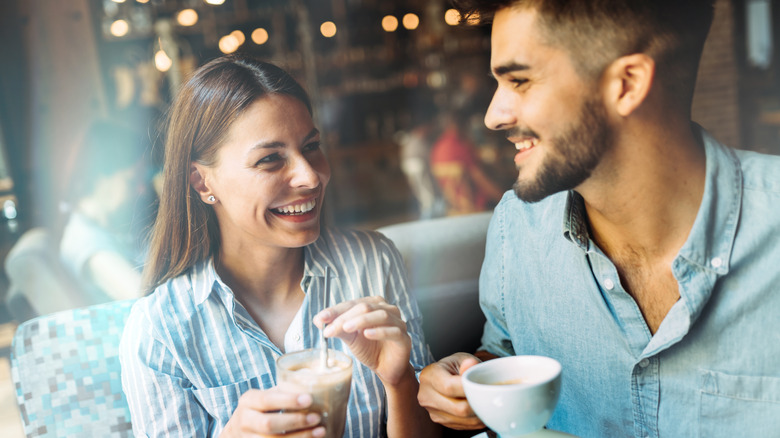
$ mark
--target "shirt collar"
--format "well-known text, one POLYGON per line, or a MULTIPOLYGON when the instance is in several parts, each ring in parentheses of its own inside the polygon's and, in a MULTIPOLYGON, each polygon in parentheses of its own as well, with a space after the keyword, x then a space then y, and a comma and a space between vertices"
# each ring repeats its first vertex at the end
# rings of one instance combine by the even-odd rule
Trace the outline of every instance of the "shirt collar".
MULTIPOLYGON (((232 291, 221 279, 215 269, 213 256, 205 260, 197 263, 193 268, 193 272, 191 276, 191 284, 196 304, 203 304, 212 293, 218 293, 222 299, 228 294, 231 301, 234 295, 232 291)), ((329 254, 327 241, 321 234, 317 241, 304 247, 304 273, 301 284, 303 291, 307 291, 312 277, 324 277, 325 266, 328 266, 330 278, 338 277, 338 273, 331 257, 315 257, 313 253, 329 254)))
MULTIPOLYGON (((317 241, 305 247, 304 256, 304 274, 303 283, 310 281, 312 277, 320 277, 324 278, 327 265, 330 279, 338 277, 338 270, 330 250, 331 244, 330 233, 326 228, 320 235, 317 241)), ((309 284, 301 284, 305 287, 309 284)), ((304 290, 308 289, 304 287, 304 290)))
POLYGON ((198 262, 193 268, 191 276, 191 285, 194 295, 195 303, 199 305, 206 301, 211 294, 222 288, 227 291, 230 290, 221 280, 216 272, 214 265, 212 256, 205 260, 198 262))
POLYGON ((742 201, 742 187, 743 179, 740 162, 733 150, 721 144, 699 126, 694 124, 694 129, 701 137, 706 156, 706 165, 705 188, 700 207, 693 226, 686 242, 681 249, 678 255, 706 270, 710 270, 718 275, 724 275, 728 272, 742 201))
MULTIPOLYGON (((701 203, 693 226, 685 243, 677 256, 719 275, 724 275, 728 272, 733 243, 735 238, 742 199, 742 175, 740 163, 733 150, 721 144, 694 122, 693 127, 695 133, 700 137, 705 150, 706 160, 705 187, 701 203)), ((569 191, 564 211, 563 226, 563 236, 587 252, 589 246, 589 237, 583 198, 578 193, 569 191)))
POLYGON ((564 211, 563 230, 564 237, 573 243, 577 245, 584 251, 588 251, 589 238, 584 201, 580 194, 572 190, 568 194, 564 211))

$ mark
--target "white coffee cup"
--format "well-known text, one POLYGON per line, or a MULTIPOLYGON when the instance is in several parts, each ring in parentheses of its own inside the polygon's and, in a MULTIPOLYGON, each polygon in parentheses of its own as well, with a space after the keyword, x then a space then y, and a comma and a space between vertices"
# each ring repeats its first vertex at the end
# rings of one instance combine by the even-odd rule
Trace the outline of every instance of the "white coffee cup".
POLYGON ((540 431, 549 420, 553 413, 559 397, 561 385, 561 365, 557 360, 542 356, 510 356, 483 362, 468 369, 462 376, 463 387, 470 406, 484 424, 504 438, 518 437, 540 431))

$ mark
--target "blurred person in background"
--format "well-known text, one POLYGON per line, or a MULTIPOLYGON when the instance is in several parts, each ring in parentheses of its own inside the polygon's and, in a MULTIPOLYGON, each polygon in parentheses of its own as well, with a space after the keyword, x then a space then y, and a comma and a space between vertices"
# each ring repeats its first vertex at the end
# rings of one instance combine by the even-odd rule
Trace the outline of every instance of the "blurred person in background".
POLYGON ((469 115, 466 109, 458 109, 447 110, 442 116, 442 132, 436 140, 430 154, 431 170, 436 180, 447 205, 447 215, 455 215, 473 213, 489 209, 496 205, 503 195, 504 191, 484 170, 469 134, 469 115))
POLYGON ((90 302, 96 303, 138 297, 141 293, 141 270, 145 254, 144 245, 146 232, 154 217, 156 205, 156 195, 151 184, 151 168, 148 158, 148 141, 144 141, 144 135, 129 127, 101 118, 89 126, 76 152, 67 186, 66 198, 61 207, 67 215, 60 241, 60 257, 64 266, 75 278, 90 302))
POLYGON ((444 214, 444 201, 441 197, 430 167, 430 154, 437 131, 434 109, 429 111, 421 111, 412 118, 412 125, 410 129, 398 133, 395 138, 400 147, 400 167, 405 176, 419 208, 420 219, 429 219, 444 214))

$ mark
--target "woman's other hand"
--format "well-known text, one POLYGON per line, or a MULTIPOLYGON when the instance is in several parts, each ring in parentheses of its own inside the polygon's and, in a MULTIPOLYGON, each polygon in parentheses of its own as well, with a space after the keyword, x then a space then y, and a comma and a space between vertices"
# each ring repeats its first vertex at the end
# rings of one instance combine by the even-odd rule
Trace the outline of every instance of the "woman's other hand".
POLYGON ((343 340, 357 359, 375 372, 386 386, 398 385, 403 378, 408 376, 411 370, 409 360, 411 349, 411 340, 407 332, 407 326, 401 317, 400 310, 395 306, 387 303, 382 297, 372 296, 344 302, 319 312, 312 321, 320 328, 327 324, 324 333, 326 337, 337 337, 343 340))
POLYGON ((324 427, 318 426, 321 421, 320 414, 305 412, 312 402, 310 394, 296 394, 280 391, 277 387, 269 390, 262 390, 252 389, 244 393, 240 398, 236 409, 220 435, 220 438, 228 438, 251 437, 255 438, 283 436, 293 438, 323 437, 325 433, 324 427))

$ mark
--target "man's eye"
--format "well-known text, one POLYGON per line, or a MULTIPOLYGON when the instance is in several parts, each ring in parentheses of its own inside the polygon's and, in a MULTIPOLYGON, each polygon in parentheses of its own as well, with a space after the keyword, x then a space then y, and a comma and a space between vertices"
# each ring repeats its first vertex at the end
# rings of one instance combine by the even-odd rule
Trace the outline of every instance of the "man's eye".
POLYGON ((316 142, 309 143, 304 146, 303 151, 306 152, 315 151, 320 149, 321 143, 318 141, 314 141, 316 142))
POLYGON ((511 79, 510 81, 513 85, 514 88, 516 88, 528 82, 528 80, 526 79, 511 79))

